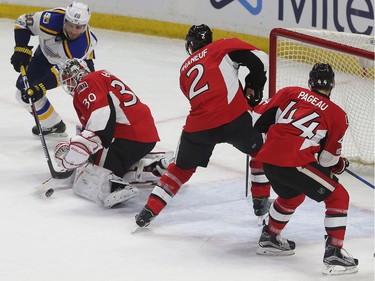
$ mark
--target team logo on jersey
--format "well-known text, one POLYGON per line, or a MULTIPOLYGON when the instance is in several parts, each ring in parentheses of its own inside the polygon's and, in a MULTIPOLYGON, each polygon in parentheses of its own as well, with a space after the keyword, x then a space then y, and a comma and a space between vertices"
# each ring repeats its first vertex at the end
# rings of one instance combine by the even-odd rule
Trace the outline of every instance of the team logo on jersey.
POLYGON ((51 17, 51 13, 47 12, 46 12, 43 17, 43 21, 41 21, 45 24, 48 24, 50 21, 51 17))
POLYGON ((82 81, 84 82, 79 83, 76 90, 77 90, 78 95, 79 94, 88 88, 88 85, 86 81, 82 81))

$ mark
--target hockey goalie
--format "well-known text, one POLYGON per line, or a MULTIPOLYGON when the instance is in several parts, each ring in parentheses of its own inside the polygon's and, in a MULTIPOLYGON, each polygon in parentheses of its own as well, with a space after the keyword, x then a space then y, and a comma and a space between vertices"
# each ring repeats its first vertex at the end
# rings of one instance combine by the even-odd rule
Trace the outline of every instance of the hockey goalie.
MULTIPOLYGON (((64 90, 73 97, 73 104, 83 128, 68 142, 60 142, 55 148, 54 155, 58 166, 67 170, 75 170, 72 176, 65 180, 65 185, 72 185, 74 193, 107 207, 111 207, 124 202, 134 197, 138 192, 137 185, 150 184, 155 184, 173 159, 173 152, 151 153, 159 139, 157 130, 149 107, 143 103, 139 99, 125 83, 115 76, 104 70, 90 72, 83 60, 77 59, 70 59, 59 68, 59 81, 64 90)), ((50 183, 46 188, 53 188, 54 183, 50 183)))

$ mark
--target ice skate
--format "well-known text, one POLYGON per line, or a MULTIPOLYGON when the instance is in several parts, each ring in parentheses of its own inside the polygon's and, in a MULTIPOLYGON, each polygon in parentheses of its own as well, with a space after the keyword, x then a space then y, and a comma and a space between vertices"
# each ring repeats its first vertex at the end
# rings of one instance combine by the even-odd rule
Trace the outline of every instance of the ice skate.
MULTIPOLYGON (((62 121, 59 122, 59 123, 49 128, 45 127, 42 126, 42 134, 45 135, 52 135, 56 136, 65 137, 67 136, 66 130, 66 126, 64 122, 62 121)), ((33 134, 38 136, 39 134, 39 130, 37 126, 35 126, 32 128, 32 132, 33 134)))
POLYGON ((136 215, 135 220, 136 220, 136 224, 140 227, 147 227, 150 223, 156 216, 147 206, 145 206, 140 213, 136 215))
POLYGON ((357 273, 358 271, 357 264, 358 266, 358 259, 354 258, 345 250, 331 245, 327 245, 325 251, 323 262, 324 263, 323 274, 328 275, 337 275, 357 273))
POLYGON ((262 197, 258 198, 254 198, 252 199, 253 203, 254 214, 258 217, 258 225, 261 226, 265 225, 268 223, 270 204, 271 206, 272 202, 268 197, 262 197))
POLYGON ((283 238, 279 235, 274 235, 267 233, 267 225, 263 227, 263 228, 261 236, 259 240, 259 246, 256 253, 260 255, 281 256, 293 255, 295 252, 294 253, 295 246, 295 242, 283 238))

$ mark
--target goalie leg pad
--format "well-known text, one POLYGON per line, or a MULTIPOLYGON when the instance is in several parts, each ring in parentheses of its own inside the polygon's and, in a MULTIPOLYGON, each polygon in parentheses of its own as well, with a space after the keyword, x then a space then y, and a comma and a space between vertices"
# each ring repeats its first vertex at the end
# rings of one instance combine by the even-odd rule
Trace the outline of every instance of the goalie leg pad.
POLYGON ((102 204, 107 207, 111 207, 116 204, 123 202, 133 197, 137 194, 137 189, 130 186, 124 182, 120 178, 116 176, 109 170, 92 164, 88 164, 88 165, 77 168, 76 174, 73 185, 73 192, 78 195, 83 197, 98 204, 102 204), (123 187, 124 188, 120 189, 112 190, 112 182, 116 182, 117 184, 122 183, 123 187), (112 198, 107 196, 114 192, 118 192, 112 198))
POLYGON ((116 189, 107 195, 103 200, 103 205, 108 208, 110 208, 118 204, 125 202, 134 197, 138 194, 138 190, 137 188, 132 186, 127 183, 122 181, 120 183, 118 180, 114 181, 110 180, 111 184, 111 185, 116 184, 116 189))
POLYGON ((137 162, 132 165, 128 172, 124 175, 123 179, 128 182, 132 183, 155 184, 159 181, 160 177, 164 174, 168 166, 174 159, 174 152, 161 152, 159 153, 150 153, 148 154, 137 162))

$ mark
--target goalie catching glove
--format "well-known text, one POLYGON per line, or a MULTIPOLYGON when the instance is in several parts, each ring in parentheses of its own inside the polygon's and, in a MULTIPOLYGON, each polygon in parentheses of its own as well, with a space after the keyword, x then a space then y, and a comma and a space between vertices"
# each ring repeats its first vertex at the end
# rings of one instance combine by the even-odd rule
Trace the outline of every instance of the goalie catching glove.
POLYGON ((342 174, 347 167, 349 166, 349 162, 346 158, 340 157, 339 160, 336 165, 332 166, 330 169, 332 173, 337 174, 342 174))
POLYGON ((74 169, 79 167, 87 163, 90 156, 100 150, 102 147, 100 138, 93 132, 87 130, 83 130, 82 133, 71 138, 70 143, 66 142, 61 142, 56 145, 54 152, 56 162, 58 166, 68 170, 74 169))

